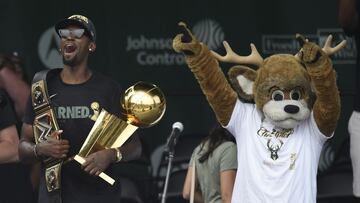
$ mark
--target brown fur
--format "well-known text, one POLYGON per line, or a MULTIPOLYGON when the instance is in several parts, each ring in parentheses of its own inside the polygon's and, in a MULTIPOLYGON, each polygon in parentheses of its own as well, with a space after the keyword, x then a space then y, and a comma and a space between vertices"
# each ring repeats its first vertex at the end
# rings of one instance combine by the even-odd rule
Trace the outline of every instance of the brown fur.
MULTIPOLYGON (((271 100, 271 95, 270 88, 275 86, 283 90, 290 90, 297 87, 301 87, 304 97, 308 104, 311 103, 310 100, 312 94, 310 84, 310 78, 305 69, 295 58, 293 55, 283 54, 279 54, 271 56, 264 60, 264 64, 257 70, 258 74, 254 86, 254 91, 253 89, 256 104, 258 109, 262 111, 264 104, 271 100)), ((310 105, 309 108, 313 108, 310 105)))
POLYGON ((189 67, 194 74, 198 81, 210 105, 214 111, 216 115, 218 121, 223 125, 227 125, 230 120, 231 114, 235 105, 236 99, 237 98, 236 94, 227 81, 223 73, 219 67, 218 62, 213 58, 209 49, 205 45, 201 45, 202 47, 200 52, 195 56, 191 56, 185 57, 189 67))
MULTIPOLYGON (((336 82, 336 74, 332 67, 332 63, 329 57, 323 53, 320 59, 315 63, 310 63, 305 59, 309 58, 311 59, 315 53, 311 52, 305 52, 304 59, 303 59, 306 64, 308 72, 311 78, 316 94, 317 98, 314 105, 314 117, 317 124, 321 132, 328 136, 329 136, 335 131, 340 114, 340 108, 341 106, 339 93, 336 82)), ((307 49, 313 50, 312 46, 317 46, 309 43, 309 48, 307 49)))
POLYGON ((239 84, 237 77, 240 75, 244 76, 246 78, 251 81, 255 81, 255 80, 257 76, 257 72, 252 69, 245 66, 235 66, 231 68, 228 73, 229 79, 232 86, 235 90, 240 98, 247 102, 254 102, 254 98, 253 94, 249 94, 245 92, 244 91, 239 84))

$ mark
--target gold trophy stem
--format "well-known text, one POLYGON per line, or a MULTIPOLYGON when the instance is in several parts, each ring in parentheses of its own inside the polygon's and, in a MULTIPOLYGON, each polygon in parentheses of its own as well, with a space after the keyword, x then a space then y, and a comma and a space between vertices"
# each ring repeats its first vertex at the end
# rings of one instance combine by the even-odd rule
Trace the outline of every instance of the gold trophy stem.
MULTIPOLYGON (((99 177, 106 181, 107 182, 111 185, 113 185, 115 181, 115 180, 106 174, 107 173, 101 172, 99 175, 99 177)), ((82 165, 83 165, 83 164, 85 161, 86 160, 82 157, 78 155, 77 154, 74 158, 76 161, 82 165)))
MULTIPOLYGON (((128 139, 138 128, 138 127, 120 119, 114 115, 109 113, 103 109, 97 119, 88 136, 82 146, 78 154, 73 158, 82 165, 86 160, 82 157, 87 157, 88 155, 100 150, 114 148, 118 148, 122 146, 128 139)), ((99 174, 99 178, 100 177, 110 184, 113 185, 115 181, 114 179, 104 173, 99 174)))
POLYGON ((117 134, 120 134, 112 145, 111 148, 118 148, 122 146, 130 137, 138 128, 137 126, 132 125, 128 123, 125 128, 123 128, 121 132, 117 134))

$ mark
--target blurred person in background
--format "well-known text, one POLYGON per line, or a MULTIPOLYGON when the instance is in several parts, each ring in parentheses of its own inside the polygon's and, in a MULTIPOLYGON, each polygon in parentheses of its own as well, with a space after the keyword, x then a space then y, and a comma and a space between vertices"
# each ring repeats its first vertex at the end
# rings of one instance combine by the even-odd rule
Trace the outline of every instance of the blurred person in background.
POLYGON ((236 145, 234 142, 234 137, 225 129, 218 124, 216 124, 211 130, 209 134, 194 150, 191 158, 183 189, 183 195, 184 199, 190 199, 191 187, 191 180, 193 175, 193 167, 195 167, 195 189, 194 202, 199 203, 230 203, 237 169, 237 150, 236 145))
POLYGON ((357 53, 357 62, 355 70, 355 91, 353 111, 348 123, 348 128, 350 136, 350 154, 352 163, 353 173, 353 193, 356 198, 360 203, 360 62, 359 64, 360 56, 360 50, 359 52, 360 44, 360 26, 359 22, 360 2, 356 0, 339 0, 339 22, 345 33, 349 36, 354 38, 356 43, 357 53))
POLYGON ((16 66, 11 57, 17 58, 12 55, 0 54, 0 181, 0 202, 29 203, 35 202, 35 198, 30 177, 30 166, 19 163, 18 151, 19 139, 19 129, 21 125, 21 117, 22 117, 26 102, 29 92, 29 87, 23 79, 23 71, 21 66, 18 66, 19 70, 16 70, 16 66))
POLYGON ((30 89, 28 84, 26 71, 23 68, 23 61, 18 55, 16 51, 11 54, 0 54, 0 87, 4 89, 9 95, 14 104, 18 120, 21 121, 25 111, 26 103, 30 93, 30 89))

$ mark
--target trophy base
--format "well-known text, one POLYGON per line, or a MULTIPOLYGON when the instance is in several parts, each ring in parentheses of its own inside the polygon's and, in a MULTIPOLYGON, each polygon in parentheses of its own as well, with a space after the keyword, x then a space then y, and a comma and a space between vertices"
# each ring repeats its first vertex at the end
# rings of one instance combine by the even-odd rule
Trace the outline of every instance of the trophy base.
MULTIPOLYGON (((99 175, 100 179, 101 178, 111 185, 113 185, 115 182, 115 180, 106 174, 107 173, 101 172, 99 175)), ((78 155, 77 154, 74 158, 74 160, 75 160, 82 165, 85 161, 86 160, 82 157, 78 155)))

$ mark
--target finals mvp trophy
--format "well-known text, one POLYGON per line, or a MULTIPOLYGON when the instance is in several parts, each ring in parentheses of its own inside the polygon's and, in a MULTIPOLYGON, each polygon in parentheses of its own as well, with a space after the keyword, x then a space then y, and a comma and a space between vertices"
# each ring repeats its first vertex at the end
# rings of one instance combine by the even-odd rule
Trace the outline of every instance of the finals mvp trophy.
MULTIPOLYGON (((81 148, 79 153, 73 158, 82 165, 85 161, 84 158, 90 154, 103 149, 116 148, 121 147, 125 142, 139 127, 144 128, 150 127, 158 123, 164 114, 166 107, 166 103, 164 95, 158 87, 152 84, 143 82, 139 82, 126 90, 120 101, 122 113, 127 120, 123 120, 109 113, 103 109, 100 113, 95 123, 81 148)), ((116 181, 103 172, 98 175, 107 182, 112 185, 116 181)))

